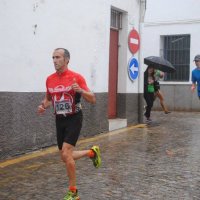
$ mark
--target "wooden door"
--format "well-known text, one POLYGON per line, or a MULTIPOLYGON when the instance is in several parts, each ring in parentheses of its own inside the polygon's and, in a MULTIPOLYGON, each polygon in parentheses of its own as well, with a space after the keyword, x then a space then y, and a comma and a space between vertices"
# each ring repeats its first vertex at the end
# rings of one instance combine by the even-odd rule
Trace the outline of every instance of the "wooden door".
POLYGON ((108 92, 108 118, 113 119, 111 118, 116 118, 117 108, 116 110, 117 104, 117 91, 118 73, 118 34, 119 36, 118 30, 116 30, 110 29, 110 41, 109 60, 109 82, 108 87, 109 85, 108 92))

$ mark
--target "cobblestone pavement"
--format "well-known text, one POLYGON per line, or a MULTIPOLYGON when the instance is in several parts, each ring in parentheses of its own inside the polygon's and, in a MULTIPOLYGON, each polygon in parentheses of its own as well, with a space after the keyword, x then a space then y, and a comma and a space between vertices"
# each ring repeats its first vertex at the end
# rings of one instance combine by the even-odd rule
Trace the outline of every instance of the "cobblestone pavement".
MULTIPOLYGON (((82 149, 89 148, 94 144, 100 145, 102 156, 102 167, 96 170, 88 157, 77 161, 77 178, 79 193, 81 200, 172 200, 200 200, 200 194, 200 113, 193 113, 173 112, 167 115, 160 112, 152 112, 153 119, 157 122, 145 127, 134 126, 100 135, 92 138, 79 141, 77 149, 82 149)), ((62 200, 67 184, 64 165, 61 161, 55 146, 49 150, 45 150, 25 156, 13 160, 0 163, 0 200, 62 200)))

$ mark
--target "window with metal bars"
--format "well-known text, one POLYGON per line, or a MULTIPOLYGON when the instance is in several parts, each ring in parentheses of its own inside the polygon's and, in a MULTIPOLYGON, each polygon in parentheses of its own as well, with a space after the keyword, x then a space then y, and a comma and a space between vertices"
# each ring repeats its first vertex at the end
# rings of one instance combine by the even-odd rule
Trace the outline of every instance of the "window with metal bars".
POLYGON ((117 29, 118 30, 122 28, 122 13, 116 10, 112 9, 111 10, 111 25, 110 23, 111 28, 117 29))
POLYGON ((161 41, 163 49, 161 49, 161 55, 166 59, 171 62, 174 67, 176 68, 176 72, 174 73, 167 73, 164 80, 167 81, 175 81, 180 82, 189 81, 190 71, 190 35, 186 34, 182 34, 184 35, 175 35, 161 36, 161 41))

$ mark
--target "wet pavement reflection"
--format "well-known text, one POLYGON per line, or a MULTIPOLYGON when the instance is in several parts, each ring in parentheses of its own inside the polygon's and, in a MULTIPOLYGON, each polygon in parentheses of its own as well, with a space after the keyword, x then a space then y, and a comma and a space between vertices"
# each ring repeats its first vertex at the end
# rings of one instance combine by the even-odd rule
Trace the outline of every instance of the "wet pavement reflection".
MULTIPOLYGON (((79 193, 82 200, 152 200, 200 200, 200 194, 200 113, 193 113, 173 112, 167 115, 160 112, 152 112, 154 121, 151 125, 130 127, 94 137, 90 139, 80 140, 77 149, 81 149, 90 148, 94 143, 100 146, 102 154, 102 167, 98 169, 94 168, 89 158, 87 158, 77 161, 77 178, 79 193)), ((0 199, 3 200, 61 200, 66 190, 67 182, 64 165, 60 160, 57 150, 53 151, 44 155, 7 165, 0 164, 0 170, 1 174, 0 183, 0 199)))

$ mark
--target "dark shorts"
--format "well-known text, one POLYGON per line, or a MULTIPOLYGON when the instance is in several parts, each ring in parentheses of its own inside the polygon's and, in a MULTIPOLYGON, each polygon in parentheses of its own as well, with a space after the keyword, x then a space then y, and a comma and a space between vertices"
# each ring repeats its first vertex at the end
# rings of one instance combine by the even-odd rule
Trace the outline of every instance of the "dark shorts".
POLYGON ((61 151, 63 143, 65 142, 74 146, 76 145, 82 127, 82 123, 83 117, 82 111, 79 111, 78 113, 71 115, 66 116, 66 117, 62 115, 56 115, 56 123, 57 141, 58 147, 61 151))

